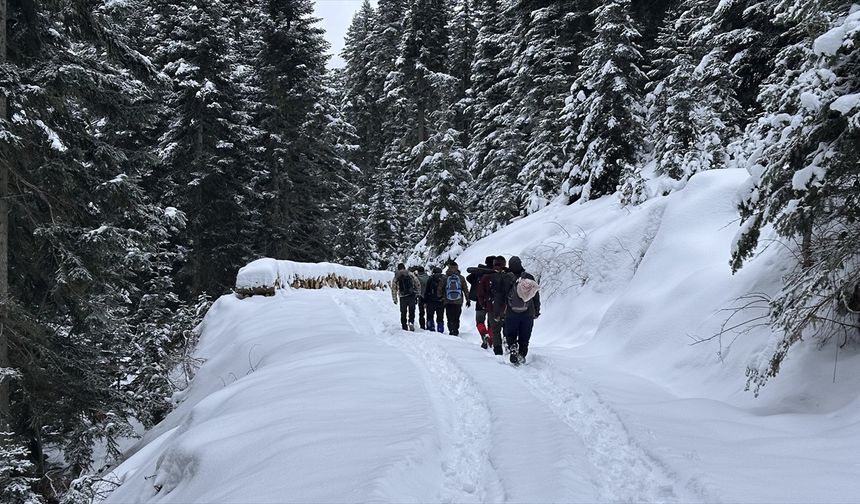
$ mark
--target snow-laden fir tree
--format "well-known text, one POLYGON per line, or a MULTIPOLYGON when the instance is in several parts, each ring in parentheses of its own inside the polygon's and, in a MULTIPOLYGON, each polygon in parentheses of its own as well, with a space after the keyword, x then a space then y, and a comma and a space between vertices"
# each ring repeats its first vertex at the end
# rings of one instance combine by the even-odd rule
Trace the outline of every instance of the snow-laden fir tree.
POLYGON ((474 59, 477 30, 477 24, 474 0, 455 0, 448 26, 449 37, 447 51, 447 71, 456 81, 456 96, 454 101, 450 106, 454 113, 452 127, 461 133, 461 145, 469 145, 473 111, 472 78, 471 66, 474 59))
POLYGON ((421 212, 415 224, 418 229, 424 230, 424 235, 417 248, 424 249, 421 259, 427 262, 438 262, 450 257, 456 257, 468 246, 466 217, 468 200, 467 191, 469 183, 468 166, 468 154, 460 142, 462 135, 452 128, 440 128, 428 140, 416 147, 416 153, 421 159, 419 167, 421 175, 416 182, 416 188, 421 200, 421 212))
POLYGON ((752 177, 740 207, 743 220, 732 256, 732 266, 735 271, 754 255, 760 242, 774 232, 787 248, 796 254, 782 289, 771 300, 771 324, 776 330, 771 353, 761 355, 748 369, 748 386, 757 393, 770 377, 775 376, 793 344, 805 338, 814 338, 822 344, 833 338, 857 340, 860 328, 857 314, 860 310, 858 275, 860 269, 860 144, 860 9, 843 2, 833 13, 840 17, 827 29, 816 29, 822 20, 835 17, 820 4, 816 15, 802 17, 799 22, 814 36, 788 46, 780 52, 778 70, 763 88, 760 99, 766 112, 747 131, 740 162, 750 170, 752 177))
POLYGON ((158 274, 157 243, 169 232, 165 209, 144 192, 142 179, 148 176, 145 145, 153 113, 147 82, 156 74, 149 62, 131 47, 126 34, 115 21, 128 15, 125 4, 13 4, 9 16, 20 21, 9 26, 10 56, 14 78, 9 89, 10 120, 5 125, 0 157, 11 162, 13 187, 20 187, 24 197, 12 199, 10 235, 12 275, 10 289, 10 364, 23 379, 12 382, 12 412, 16 436, 27 444, 33 464, 31 477, 42 478, 50 468, 54 487, 59 492, 92 463, 93 442, 104 439, 110 447, 116 438, 130 434, 128 419, 139 406, 120 384, 139 369, 127 360, 136 336, 132 321, 146 288, 144 280, 158 274), (49 448, 63 456, 48 460, 44 455, 49 448))
POLYGON ((710 16, 716 6, 714 0, 686 0, 670 12, 659 34, 657 47, 650 52, 653 68, 649 75, 652 81, 652 90, 648 97, 648 122, 652 130, 653 156, 656 174, 663 176, 655 191, 664 194, 683 187, 690 176, 699 171, 724 167, 726 148, 737 132, 734 126, 741 114, 739 105, 733 96, 736 80, 725 62, 721 48, 713 46, 710 16))
POLYGON ((250 130, 235 73, 237 65, 236 53, 230 43, 225 4, 219 1, 171 2, 162 5, 165 39, 155 58, 172 81, 172 89, 167 99, 169 114, 168 128, 160 140, 160 159, 168 167, 170 184, 163 198, 188 215, 188 232, 191 248, 187 269, 193 295, 206 292, 219 294, 232 286, 236 269, 254 256, 253 228, 260 219, 256 193, 249 189, 257 174, 246 149, 256 138, 250 130))
POLYGON ((595 37, 593 43, 584 51, 582 72, 573 85, 562 116, 566 124, 563 141, 568 161, 565 165, 566 177, 562 189, 571 201, 586 201, 613 193, 623 185, 629 190, 624 193, 625 201, 635 203, 641 198, 640 167, 645 129, 643 98, 645 76, 640 68, 643 58, 638 46, 639 33, 630 15, 630 0, 609 0, 595 10, 595 37))
POLYGON ((354 16, 346 34, 342 56, 346 64, 343 81, 344 90, 343 97, 343 112, 346 120, 356 128, 358 150, 353 153, 352 161, 362 170, 367 172, 379 162, 383 147, 381 143, 381 129, 382 117, 379 110, 381 89, 374 86, 374 76, 371 68, 373 55, 371 46, 376 14, 369 1, 365 0, 354 16))
POLYGON ((420 159, 416 158, 415 148, 433 135, 437 126, 434 115, 450 103, 444 99, 445 91, 454 86, 454 79, 446 72, 448 36, 447 27, 448 23, 447 4, 444 0, 413 0, 404 16, 402 37, 394 70, 389 74, 385 89, 389 105, 390 120, 395 122, 387 130, 398 135, 392 138, 383 156, 380 169, 389 174, 396 196, 394 206, 396 214, 402 221, 392 252, 405 253, 420 239, 421 231, 409 223, 415 222, 420 213, 420 195, 414 190, 415 182, 422 172, 420 159))
POLYGON ((324 99, 326 52, 329 46, 313 14, 313 6, 309 0, 263 0, 261 4, 261 50, 252 64, 259 75, 263 107, 256 119, 256 126, 263 130, 264 138, 262 160, 269 176, 265 183, 268 200, 266 207, 267 232, 271 234, 265 249, 273 257, 304 261, 327 260, 333 258, 332 237, 335 222, 325 219, 326 205, 334 196, 335 172, 343 168, 334 150, 318 132, 326 127, 326 117, 316 114, 316 106, 324 99))
POLYGON ((518 107, 512 95, 515 76, 511 63, 515 53, 515 45, 512 36, 512 18, 507 14, 508 5, 506 0, 482 0, 476 7, 479 23, 472 73, 474 103, 472 132, 469 148, 472 158, 470 171, 475 181, 470 207, 475 211, 475 227, 472 231, 473 237, 480 238, 498 230, 520 214, 516 195, 521 194, 521 184, 517 179, 522 168, 525 148, 521 121, 518 115, 518 107))
POLYGON ((562 123, 558 118, 580 66, 580 55, 590 39, 593 21, 589 13, 593 10, 595 2, 587 0, 541 1, 519 0, 514 2, 511 9, 516 19, 513 36, 517 42, 516 73, 513 95, 519 104, 518 115, 522 117, 526 129, 525 163, 518 178, 523 184, 522 193, 516 196, 523 212, 530 213, 539 210, 558 194, 562 180, 562 169, 565 162, 561 143, 562 123))

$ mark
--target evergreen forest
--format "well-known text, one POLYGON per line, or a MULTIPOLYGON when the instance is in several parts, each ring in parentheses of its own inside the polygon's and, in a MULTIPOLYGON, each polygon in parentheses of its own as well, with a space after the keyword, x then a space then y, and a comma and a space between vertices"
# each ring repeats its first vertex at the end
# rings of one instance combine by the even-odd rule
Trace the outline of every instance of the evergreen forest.
POLYGON ((769 324, 788 335, 774 353, 768 373, 747 377, 754 392, 776 374, 792 344, 805 337, 859 339, 860 286, 860 7, 849 0, 379 0, 360 4, 347 34, 343 68, 328 69, 329 48, 309 0, 0 0, 0 383, 0 503, 91 503, 100 468, 121 458, 116 440, 157 424, 172 409, 171 396, 194 376, 196 329, 211 300, 231 291, 238 268, 259 257, 390 269, 399 262, 434 265, 457 257, 469 244, 549 205, 573 205, 616 194, 629 207, 679 191, 700 170, 742 168, 752 175, 738 201, 737 241, 725 267, 738 272, 764 246, 776 241, 795 252, 780 293, 770 300, 769 324))

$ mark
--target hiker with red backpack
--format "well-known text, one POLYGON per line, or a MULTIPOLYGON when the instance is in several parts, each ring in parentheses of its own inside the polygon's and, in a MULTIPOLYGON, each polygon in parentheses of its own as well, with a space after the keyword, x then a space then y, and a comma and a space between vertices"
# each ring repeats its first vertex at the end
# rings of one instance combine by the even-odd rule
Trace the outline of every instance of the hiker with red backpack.
POLYGON ((529 347, 529 342, 534 324, 534 320, 540 316, 541 302, 540 304, 539 286, 534 277, 525 271, 519 257, 513 256, 510 261, 509 272, 504 278, 501 291, 506 293, 504 328, 504 335, 510 350, 510 360, 512 364, 517 365, 524 363, 529 347))
POLYGON ((442 273, 442 269, 437 266, 432 269, 432 275, 429 276, 424 291, 424 300, 426 308, 427 318, 427 330, 432 331, 436 330, 440 333, 444 332, 444 299, 438 289, 440 285, 444 284, 445 277, 442 273))
POLYGON ((490 329, 487 325, 487 311, 479 296, 480 285, 483 277, 494 272, 493 267, 495 256, 488 256, 485 260, 484 264, 480 264, 476 267, 466 269, 469 274, 466 278, 470 285, 469 294, 469 299, 475 302, 476 312, 476 327, 482 340, 481 347, 485 349, 492 345, 492 337, 490 329))
POLYGON ((460 317, 462 312, 464 299, 468 298, 469 289, 465 279, 460 273, 457 263, 452 261, 448 266, 445 277, 444 282, 437 287, 437 293, 444 301, 445 311, 448 322, 449 335, 459 336, 460 317))
POLYGON ((397 271, 391 285, 391 292, 394 304, 400 304, 401 324, 403 330, 414 331, 415 313, 416 304, 418 300, 418 293, 420 290, 420 282, 417 276, 412 272, 407 270, 404 264, 400 263, 397 267, 397 271))

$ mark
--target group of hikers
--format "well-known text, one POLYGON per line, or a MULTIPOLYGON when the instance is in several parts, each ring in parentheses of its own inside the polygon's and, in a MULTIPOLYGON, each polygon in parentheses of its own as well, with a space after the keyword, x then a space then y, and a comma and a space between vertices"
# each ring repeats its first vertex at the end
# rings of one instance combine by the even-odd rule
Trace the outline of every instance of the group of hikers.
POLYGON ((468 277, 463 277, 456 262, 448 261, 444 274, 441 267, 433 267, 429 274, 423 266, 406 267, 403 263, 399 263, 390 287, 394 304, 400 304, 401 328, 406 331, 415 331, 416 305, 418 309, 419 328, 444 333, 446 317, 449 335, 459 336, 460 320, 464 303, 469 308, 474 301, 476 310, 476 326, 482 340, 481 347, 485 349, 492 347, 494 354, 503 356, 506 345, 510 355, 510 362, 516 365, 524 364, 535 319, 539 317, 541 305, 538 284, 533 275, 526 272, 519 257, 512 256, 509 263, 503 256, 488 256, 484 263, 467 269, 468 277))

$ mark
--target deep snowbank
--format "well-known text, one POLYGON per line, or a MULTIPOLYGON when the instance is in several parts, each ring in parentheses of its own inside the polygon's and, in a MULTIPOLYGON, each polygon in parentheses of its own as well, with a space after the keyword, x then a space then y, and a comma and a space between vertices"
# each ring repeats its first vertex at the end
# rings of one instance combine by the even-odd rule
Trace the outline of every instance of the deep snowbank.
MULTIPOLYGON (((693 341, 717 335, 731 313, 731 308, 747 303, 743 298, 753 293, 775 293, 785 268, 795 259, 782 247, 775 244, 733 276, 729 266, 731 245, 739 224, 736 206, 738 189, 749 178, 746 170, 713 170, 693 176, 685 189, 634 208, 621 208, 617 197, 606 197, 581 205, 553 206, 519 221, 471 246, 458 260, 462 268, 482 261, 488 254, 521 255, 526 268, 540 275, 546 306, 536 326, 534 345, 574 347, 579 355, 591 355, 666 386, 678 394, 719 399, 740 406, 787 411, 832 411, 859 399, 860 361, 856 349, 840 349, 836 384, 833 380, 835 345, 821 351, 813 344, 798 342, 778 376, 767 385, 758 399, 745 390, 745 368, 768 356, 766 352, 772 333, 767 326, 747 324, 720 337, 692 346, 693 341)), ((752 307, 736 314, 728 326, 766 314, 764 309, 752 307)))

